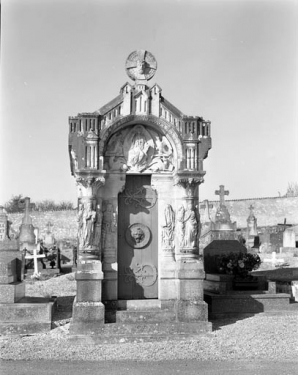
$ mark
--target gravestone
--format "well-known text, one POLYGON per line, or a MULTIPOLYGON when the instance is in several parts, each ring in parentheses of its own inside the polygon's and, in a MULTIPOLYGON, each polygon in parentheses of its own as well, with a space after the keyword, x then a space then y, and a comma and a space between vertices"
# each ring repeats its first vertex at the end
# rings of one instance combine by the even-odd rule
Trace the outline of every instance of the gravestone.
MULTIPOLYGON (((0 334, 4 335, 15 334, 30 334, 47 331, 51 329, 52 314, 54 307, 54 300, 42 298, 33 300, 25 296, 25 283, 23 282, 24 274, 24 265, 25 261, 23 252, 19 251, 19 242, 15 239, 10 239, 8 233, 7 215, 4 211, 2 206, 0 206, 0 227, 5 229, 0 240, 0 334)), ((23 239, 29 240, 29 236, 23 231, 23 239)), ((34 250, 36 255, 36 247, 34 250)))
POLYGON ((3 207, 0 205, 0 228, 2 229, 0 241, 0 268, 1 272, 0 281, 0 303, 14 303, 21 299, 25 294, 25 286, 23 282, 23 254, 19 250, 18 242, 15 239, 11 240, 8 235, 8 219, 3 207))
POLYGON ((238 241, 236 240, 213 240, 204 250, 204 267, 206 273, 219 273, 218 266, 218 256, 225 254, 232 253, 238 253, 240 252, 247 253, 247 248, 238 241))
MULTIPOLYGON (((217 240, 222 240, 226 241, 239 240, 239 233, 237 230, 237 226, 236 222, 232 222, 230 216, 229 212, 225 204, 225 195, 229 195, 229 191, 224 189, 224 185, 220 185, 220 189, 215 191, 215 195, 219 195, 220 200, 218 209, 216 210, 215 219, 206 225, 207 226, 202 225, 202 229, 199 246, 200 250, 200 254, 203 254, 204 250, 212 241, 217 240)), ((207 202, 201 207, 209 211, 209 207, 213 207, 207 202)))
POLYGON ((251 204, 249 208, 250 209, 250 213, 247 219, 247 245, 252 248, 255 247, 259 247, 259 238, 257 239, 258 234, 257 227, 257 220, 255 216, 254 215, 253 208, 254 208, 251 204))
POLYGON ((296 240, 295 233, 293 229, 294 228, 286 228, 284 232, 283 233, 283 247, 286 248, 296 248, 296 240))
POLYGON ((72 174, 75 178, 78 188, 79 200, 78 215, 77 284, 77 297, 73 307, 74 314, 70 329, 71 334, 88 335, 102 334, 105 314, 107 321, 119 322, 124 319, 131 324, 132 333, 136 328, 137 317, 133 306, 138 306, 138 311, 145 311, 152 323, 167 324, 174 319, 177 324, 184 323, 190 330, 190 324, 196 324, 197 329, 209 329, 206 305, 203 301, 203 280, 205 275, 202 262, 199 256, 199 186, 204 180, 203 162, 211 148, 210 123, 201 117, 186 116, 163 97, 161 88, 156 84, 150 86, 149 82, 158 67, 155 58, 149 51, 139 50, 130 54, 125 65, 126 72, 133 82, 124 84, 120 90, 120 95, 96 112, 79 114, 69 118, 69 154, 72 174))
POLYGON ((43 243, 45 247, 49 248, 53 247, 56 243, 56 241, 55 237, 53 233, 53 227, 54 225, 50 222, 47 223, 47 228, 45 232, 42 236, 43 243))
POLYGON ((37 228, 34 227, 32 223, 32 219, 30 215, 30 208, 32 205, 30 204, 30 200, 29 196, 24 198, 24 203, 22 202, 23 203, 25 208, 24 215, 20 229, 19 238, 18 238, 20 245, 20 249, 22 250, 26 248, 28 250, 33 250, 36 246, 37 242, 37 238, 34 232, 37 228))

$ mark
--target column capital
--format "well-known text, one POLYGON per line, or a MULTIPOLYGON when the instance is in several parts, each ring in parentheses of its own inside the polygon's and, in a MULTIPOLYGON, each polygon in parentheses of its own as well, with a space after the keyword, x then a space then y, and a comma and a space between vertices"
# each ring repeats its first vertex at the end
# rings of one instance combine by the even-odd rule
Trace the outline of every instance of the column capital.
POLYGON ((84 173, 80 172, 76 174, 76 183, 78 187, 79 191, 79 196, 82 197, 91 197, 96 195, 98 189, 105 185, 105 173, 84 173))
POLYGON ((189 172, 185 171, 187 172, 181 172, 177 173, 174 177, 174 181, 175 185, 182 186, 186 191, 187 196, 192 197, 194 196, 194 192, 196 187, 205 181, 203 177, 205 173, 199 172, 201 173, 195 173, 189 172))

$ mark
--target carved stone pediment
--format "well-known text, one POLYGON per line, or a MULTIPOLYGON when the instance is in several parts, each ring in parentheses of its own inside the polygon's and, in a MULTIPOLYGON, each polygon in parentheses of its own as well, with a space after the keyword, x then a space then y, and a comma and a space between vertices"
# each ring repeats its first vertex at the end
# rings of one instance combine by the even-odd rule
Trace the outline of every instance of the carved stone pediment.
POLYGON ((155 131, 142 125, 136 125, 132 127, 129 127, 114 134, 110 139, 107 145, 105 156, 106 168, 112 170, 121 170, 130 172, 161 171, 174 171, 173 158, 173 149, 168 139, 155 131))

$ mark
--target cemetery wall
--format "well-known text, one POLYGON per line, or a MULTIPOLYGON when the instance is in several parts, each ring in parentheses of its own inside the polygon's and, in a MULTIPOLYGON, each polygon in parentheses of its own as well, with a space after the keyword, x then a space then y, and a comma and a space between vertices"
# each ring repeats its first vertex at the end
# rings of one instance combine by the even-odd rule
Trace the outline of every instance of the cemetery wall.
MULTIPOLYGON (((39 228, 39 232, 42 233, 47 230, 47 225, 49 222, 52 224, 51 229, 57 241, 62 240, 75 240, 77 235, 77 210, 65 210, 63 211, 47 211, 43 212, 35 211, 30 212, 31 217, 33 226, 39 228)), ((8 218, 12 223, 12 229, 19 233, 19 228, 21 224, 24 213, 15 213, 11 214, 8 214, 8 218)))
MULTIPOLYGON (((230 214, 232 222, 237 221, 237 228, 247 228, 247 220, 250 211, 249 208, 251 204, 254 208, 253 211, 256 218, 258 227, 269 226, 273 226, 284 223, 285 217, 288 224, 298 224, 298 197, 275 197, 271 198, 254 198, 238 200, 226 200, 226 206, 230 214)), ((216 211, 220 202, 216 201, 208 201, 214 206, 210 211, 210 216, 211 220, 214 220, 216 211)), ((202 216, 203 210, 199 210, 202 216)))
MULTIPOLYGON (((298 224, 298 197, 274 197, 272 198, 256 198, 237 200, 226 200, 226 205, 230 213, 232 221, 237 221, 237 228, 246 228, 250 205, 253 205, 258 227, 269 226, 274 226, 278 224, 283 224, 285 217, 288 224, 298 224)), ((44 212, 34 211, 30 213, 33 225, 39 228, 40 233, 46 231, 48 222, 53 223, 52 232, 57 240, 76 239, 77 231, 77 225, 76 210, 66 210, 64 211, 48 211, 44 212)), ((23 213, 8 214, 9 219, 12 223, 12 228, 18 233, 21 224, 23 213)), ((219 201, 208 201, 214 206, 210 211, 210 217, 213 221, 219 201)), ((203 215, 203 209, 199 212, 203 215)))

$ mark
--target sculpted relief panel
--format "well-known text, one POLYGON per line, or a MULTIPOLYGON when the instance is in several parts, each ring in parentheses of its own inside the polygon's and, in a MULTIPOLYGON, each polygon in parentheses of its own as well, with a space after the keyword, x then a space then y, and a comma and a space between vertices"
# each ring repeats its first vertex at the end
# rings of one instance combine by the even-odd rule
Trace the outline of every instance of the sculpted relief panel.
POLYGON ((141 125, 135 125, 137 126, 127 128, 113 135, 108 142, 105 155, 105 168, 111 170, 117 171, 121 170, 125 171, 138 172, 153 171, 151 172, 164 171, 173 171, 173 150, 171 145, 167 138, 150 129, 150 131, 141 125))

